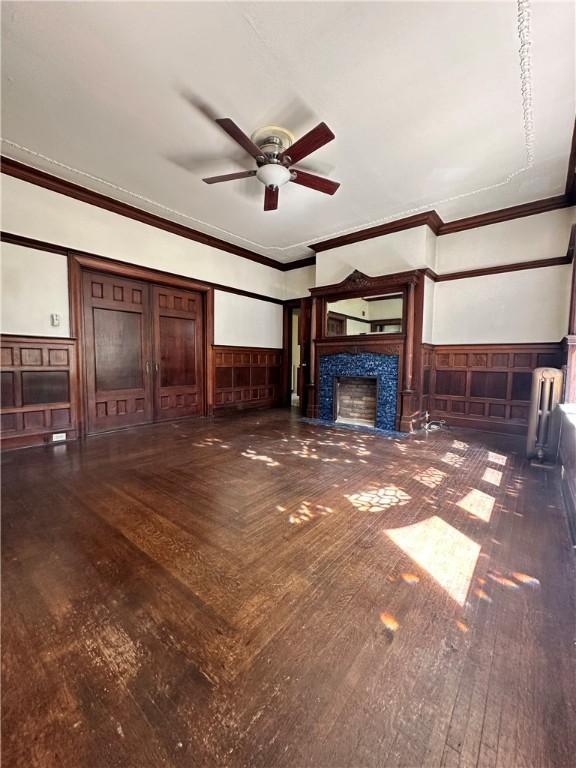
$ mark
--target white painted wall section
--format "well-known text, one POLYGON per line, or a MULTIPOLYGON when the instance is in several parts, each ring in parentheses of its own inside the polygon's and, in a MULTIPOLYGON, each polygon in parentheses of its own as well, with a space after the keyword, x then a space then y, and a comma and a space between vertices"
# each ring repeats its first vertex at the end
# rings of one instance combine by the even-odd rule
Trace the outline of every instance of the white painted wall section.
POLYGON ((285 297, 285 273, 278 270, 124 217, 6 175, 2 175, 2 227, 4 231, 25 236, 155 269, 172 272, 183 276, 230 286, 281 299, 285 297))
POLYGON ((23 247, 2 242, 0 252, 1 278, 2 285, 1 296, 1 333, 13 334, 64 337, 69 336, 69 310, 67 260, 65 256, 23 247), (53 313, 60 315, 60 324, 57 328, 50 325, 50 315, 53 313))
POLYGON ((433 337, 434 315, 434 305, 436 289, 436 283, 428 277, 424 277, 423 322, 422 339, 423 343, 432 343, 433 337))
POLYGON ((433 328, 432 341, 436 344, 559 342, 567 331, 570 296, 571 265, 557 266, 435 283, 434 293, 433 328))
POLYGON ((284 273, 285 283, 285 299, 301 298, 309 296, 309 292, 310 288, 314 287, 316 279, 316 268, 313 264, 312 266, 304 267, 298 269, 290 270, 284 273))
POLYGON ((427 226, 422 226, 355 243, 331 250, 318 253, 316 265, 316 285, 327 285, 340 282, 356 269, 370 276, 383 275, 425 267, 432 267, 435 257, 434 241, 430 239, 433 234, 427 226))
POLYGON ((576 207, 571 207, 460 232, 436 238, 437 262, 436 272, 443 273, 528 261, 566 256, 571 227, 576 221, 576 207))
POLYGON ((214 296, 214 344, 222 345, 282 348, 283 334, 283 307, 277 304, 217 290, 214 296))

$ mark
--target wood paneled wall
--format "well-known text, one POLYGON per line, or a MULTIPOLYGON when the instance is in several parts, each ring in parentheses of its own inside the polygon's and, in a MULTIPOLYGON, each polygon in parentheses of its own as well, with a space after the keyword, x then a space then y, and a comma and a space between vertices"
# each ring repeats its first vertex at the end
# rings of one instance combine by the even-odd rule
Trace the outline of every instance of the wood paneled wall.
POLYGON ((562 352, 560 343, 545 343, 541 344, 440 345, 423 345, 423 382, 424 404, 434 419, 444 419, 451 425, 489 430, 513 434, 525 434, 527 430, 532 372, 535 368, 546 366, 558 368, 562 367, 562 352))
POLYGON ((562 422, 559 451, 562 468, 562 487, 573 544, 576 548, 576 407, 573 403, 571 406, 565 406, 561 414, 562 422))
POLYGON ((215 408, 225 408, 268 407, 280 404, 282 399, 282 351, 275 349, 214 346, 214 364, 215 408))
POLYGON ((72 339, 37 337, 5 336, 0 337, 2 395, 1 404, 2 448, 31 446, 50 441, 53 433, 66 433, 67 439, 76 439, 78 430, 76 356, 76 341, 72 339))

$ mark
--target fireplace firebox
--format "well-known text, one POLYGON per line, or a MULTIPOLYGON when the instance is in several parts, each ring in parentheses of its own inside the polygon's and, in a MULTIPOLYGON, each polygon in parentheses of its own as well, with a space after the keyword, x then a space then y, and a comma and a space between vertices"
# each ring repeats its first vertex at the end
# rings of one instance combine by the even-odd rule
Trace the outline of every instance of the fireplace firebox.
POLYGON ((376 418, 377 386, 377 378, 365 376, 339 376, 334 378, 335 389, 334 398, 334 405, 335 409, 334 420, 342 423, 375 426, 376 418))

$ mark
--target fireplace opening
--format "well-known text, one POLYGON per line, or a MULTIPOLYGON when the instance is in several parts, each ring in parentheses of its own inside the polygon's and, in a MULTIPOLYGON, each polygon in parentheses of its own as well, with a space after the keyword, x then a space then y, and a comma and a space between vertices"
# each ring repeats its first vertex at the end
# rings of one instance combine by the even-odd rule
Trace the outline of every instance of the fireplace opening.
POLYGON ((374 427, 376 420, 377 383, 377 377, 356 377, 343 376, 335 378, 335 395, 334 399, 335 409, 335 421, 350 424, 365 425, 374 427))

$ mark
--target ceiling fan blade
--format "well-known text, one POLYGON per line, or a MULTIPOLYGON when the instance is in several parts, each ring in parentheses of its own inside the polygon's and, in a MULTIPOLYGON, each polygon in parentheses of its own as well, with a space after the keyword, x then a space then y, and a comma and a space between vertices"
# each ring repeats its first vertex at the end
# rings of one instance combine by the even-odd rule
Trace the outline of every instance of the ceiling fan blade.
POLYGON ((325 123, 322 122, 302 137, 280 155, 280 158, 289 157, 291 163, 295 163, 302 159, 321 147, 333 140, 335 136, 325 123))
POLYGON ((221 119, 216 119, 216 121, 229 135, 236 142, 247 152, 255 158, 262 157, 263 155, 262 150, 229 118, 223 118, 221 119))
POLYGON ((264 204, 264 211, 272 210, 276 210, 278 206, 279 189, 266 187, 265 189, 264 204))
POLYGON ((256 170, 247 171, 239 172, 211 177, 206 178, 202 179, 205 183, 210 184, 218 183, 228 181, 250 177, 256 175, 256 170))
POLYGON ((295 168, 290 169, 295 173, 296 177, 290 180, 293 182, 327 194, 332 195, 336 192, 340 185, 340 183, 295 168))

